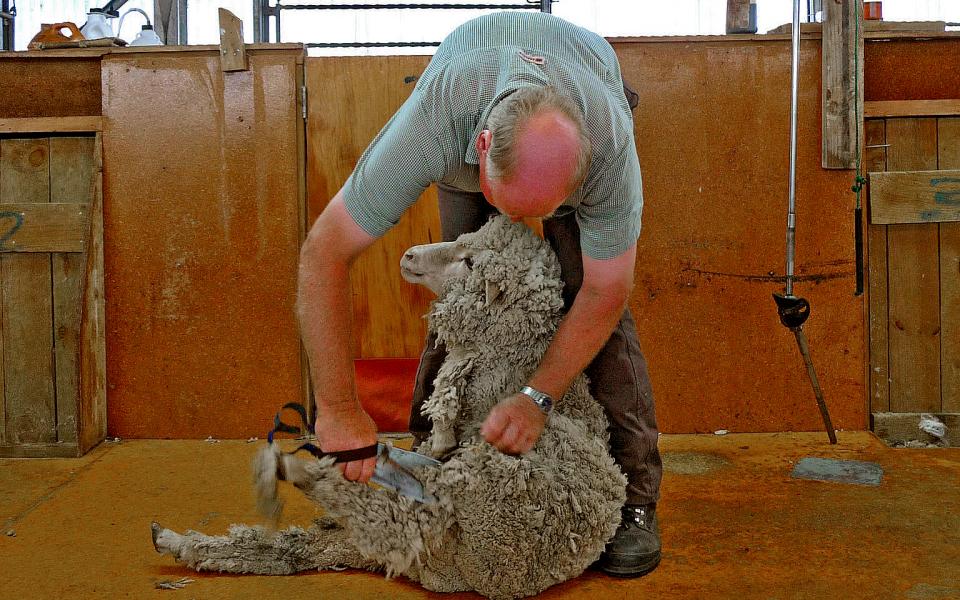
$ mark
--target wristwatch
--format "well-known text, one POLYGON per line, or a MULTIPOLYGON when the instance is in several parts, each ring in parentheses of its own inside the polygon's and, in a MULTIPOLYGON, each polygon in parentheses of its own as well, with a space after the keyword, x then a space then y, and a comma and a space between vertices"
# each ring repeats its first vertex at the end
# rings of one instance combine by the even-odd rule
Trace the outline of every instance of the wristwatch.
POLYGON ((529 386, 525 386, 521 388, 520 393, 524 394, 531 398, 544 414, 549 415, 552 411, 554 402, 551 396, 529 386))

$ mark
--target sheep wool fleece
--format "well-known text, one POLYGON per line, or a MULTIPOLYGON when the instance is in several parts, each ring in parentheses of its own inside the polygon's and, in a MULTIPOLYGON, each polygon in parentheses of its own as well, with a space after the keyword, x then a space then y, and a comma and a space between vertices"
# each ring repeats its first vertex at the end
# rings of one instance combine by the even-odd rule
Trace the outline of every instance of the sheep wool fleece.
POLYGON ((608 452, 606 420, 602 408, 589 394, 586 379, 580 375, 556 407, 534 449, 518 457, 505 455, 481 439, 479 428, 491 408, 502 398, 517 391, 537 367, 563 315, 559 263, 549 246, 523 225, 497 216, 478 231, 458 237, 456 257, 470 256, 470 266, 447 279, 429 314, 429 324, 448 349, 448 356, 436 379, 434 393, 423 406, 434 422, 434 431, 419 451, 440 457, 442 465, 417 472, 426 492, 437 498, 437 503, 421 504, 392 492, 345 480, 330 458, 306 461, 268 446, 258 456, 255 467, 264 507, 275 517, 280 513, 275 499, 277 473, 294 484, 325 511, 325 518, 306 530, 294 527, 278 533, 261 527, 233 526, 227 536, 214 537, 190 531, 182 535, 153 524, 155 548, 198 570, 279 574, 306 570, 350 567, 385 571, 388 576, 401 574, 436 592, 475 591, 494 599, 519 598, 536 594, 555 584, 577 576, 598 558, 620 523, 626 480, 608 452))

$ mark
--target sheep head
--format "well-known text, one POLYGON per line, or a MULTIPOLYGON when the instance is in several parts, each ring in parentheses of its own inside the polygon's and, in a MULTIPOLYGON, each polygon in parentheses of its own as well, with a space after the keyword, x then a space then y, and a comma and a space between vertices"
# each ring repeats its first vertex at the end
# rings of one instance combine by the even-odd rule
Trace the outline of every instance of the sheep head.
POLYGON ((507 216, 497 216, 476 232, 462 235, 456 241, 417 246, 407 251, 401 261, 401 273, 407 281, 424 285, 439 296, 429 311, 430 325, 447 345, 474 348, 478 345, 504 347, 550 336, 555 330, 562 308, 560 270, 558 260, 548 244, 521 223, 513 223, 507 216))

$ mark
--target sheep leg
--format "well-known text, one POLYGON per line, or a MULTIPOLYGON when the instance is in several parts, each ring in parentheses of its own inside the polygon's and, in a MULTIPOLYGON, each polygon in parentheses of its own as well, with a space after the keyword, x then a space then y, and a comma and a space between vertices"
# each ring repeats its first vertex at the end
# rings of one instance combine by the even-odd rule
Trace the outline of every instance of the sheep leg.
POLYGON ((351 568, 376 569, 376 562, 364 558, 349 542, 345 531, 330 521, 322 521, 307 530, 295 527, 282 531, 269 531, 264 528, 232 525, 227 536, 210 536, 194 531, 179 534, 154 522, 151 527, 155 549, 162 554, 170 554, 180 563, 196 570, 264 574, 290 574, 305 570, 351 568))

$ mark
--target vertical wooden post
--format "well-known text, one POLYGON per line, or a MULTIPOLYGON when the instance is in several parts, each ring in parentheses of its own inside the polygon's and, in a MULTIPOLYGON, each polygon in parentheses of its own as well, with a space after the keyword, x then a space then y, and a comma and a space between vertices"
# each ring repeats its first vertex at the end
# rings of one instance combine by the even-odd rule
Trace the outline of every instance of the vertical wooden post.
POLYGON ((219 7, 220 47, 221 68, 223 72, 242 71, 248 70, 248 62, 245 50, 241 20, 228 10, 219 7))
POLYGON ((726 34, 739 33, 744 33, 750 31, 750 0, 727 0, 726 34))
POLYGON ((856 167, 856 154, 858 133, 857 120, 862 114, 863 92, 863 36, 861 0, 828 0, 824 5, 824 17, 822 35, 822 167, 829 169, 851 169, 856 167))

